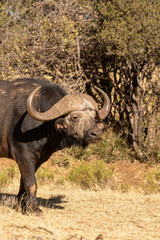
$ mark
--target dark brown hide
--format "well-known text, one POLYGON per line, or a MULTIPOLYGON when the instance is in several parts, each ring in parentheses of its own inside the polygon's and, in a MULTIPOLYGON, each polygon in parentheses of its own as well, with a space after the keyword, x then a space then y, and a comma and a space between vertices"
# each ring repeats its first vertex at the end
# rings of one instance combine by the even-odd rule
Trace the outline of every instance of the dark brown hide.
POLYGON ((88 94, 84 101, 83 101, 82 97, 77 97, 86 104, 76 103, 76 110, 74 109, 56 118, 45 121, 39 121, 33 118, 31 113, 27 111, 27 100, 34 90, 39 87, 38 94, 36 94, 32 100, 32 105, 36 112, 45 113, 63 99, 67 98, 67 92, 61 87, 44 80, 37 80, 29 78, 30 79, 18 79, 12 82, 6 81, 0 81, 0 151, 0 157, 8 157, 16 160, 20 170, 21 176, 19 192, 17 198, 19 204, 21 204, 23 214, 27 211, 39 214, 41 213, 36 200, 37 185, 35 173, 42 163, 48 160, 52 153, 65 147, 75 144, 81 146, 86 146, 89 142, 93 142, 101 137, 104 127, 103 122, 97 120, 97 107, 95 102, 88 94))

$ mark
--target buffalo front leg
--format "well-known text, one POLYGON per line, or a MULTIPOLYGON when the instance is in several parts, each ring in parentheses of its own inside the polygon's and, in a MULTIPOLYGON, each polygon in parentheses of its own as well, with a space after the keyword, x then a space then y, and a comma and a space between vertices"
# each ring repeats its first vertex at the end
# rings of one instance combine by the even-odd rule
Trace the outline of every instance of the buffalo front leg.
POLYGON ((40 215, 42 212, 38 205, 36 198, 37 188, 37 184, 35 174, 35 168, 34 164, 30 161, 27 160, 20 163, 19 167, 21 174, 21 178, 19 192, 17 198, 20 205, 21 205, 22 211, 24 214, 28 212, 29 213, 35 213, 36 215, 40 215))
POLYGON ((24 215, 25 211, 26 213, 26 206, 27 196, 25 188, 23 182, 22 178, 21 176, 20 182, 20 186, 16 201, 15 205, 14 206, 14 210, 15 208, 17 212, 18 211, 20 210, 20 206, 24 215))

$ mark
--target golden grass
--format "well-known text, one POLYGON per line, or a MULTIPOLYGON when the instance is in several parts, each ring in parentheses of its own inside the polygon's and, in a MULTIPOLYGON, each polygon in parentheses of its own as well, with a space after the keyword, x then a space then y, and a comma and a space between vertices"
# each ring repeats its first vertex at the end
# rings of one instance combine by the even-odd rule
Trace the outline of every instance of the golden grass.
POLYGON ((15 179, 14 182, 9 185, 3 197, 4 201, 4 206, 1 202, 0 209, 0 239, 11 240, 28 240, 33 239, 40 240, 44 239, 49 240, 94 240, 100 234, 102 234, 104 240, 112 239, 125 240, 156 240, 160 239, 160 194, 143 195, 135 192, 122 193, 105 189, 96 191, 90 190, 83 190, 68 183, 62 186, 57 186, 50 181, 39 188, 38 195, 43 212, 43 216, 39 217, 23 215, 14 211, 12 207, 8 207, 8 205, 12 206, 11 201, 13 201, 12 197, 9 197, 9 193, 15 195, 18 190, 18 179, 15 179))
MULTIPOLYGON (((44 214, 40 217, 24 215, 13 210, 14 200, 19 188, 19 182, 20 174, 17 173, 18 169, 16 165, 14 169, 15 174, 10 178, 5 187, 0 190, 0 240, 41 240, 45 239, 50 240, 95 240, 98 235, 102 234, 104 240, 142 240, 160 240, 160 187, 159 189, 160 166, 149 166, 145 164, 141 164, 137 162, 131 163, 128 161, 121 161, 105 165, 114 170, 113 175, 110 180, 101 188, 99 185, 89 190, 84 190, 75 185, 76 181, 71 184, 66 179, 71 169, 81 166, 81 162, 71 161, 67 166, 54 164, 50 160, 44 164, 37 174, 39 183, 39 187, 37 196, 42 210, 44 214), (42 178, 44 184, 40 183, 42 178)), ((1 167, 1 173, 6 172, 11 163, 8 159, 0 159, 5 167, 1 167)), ((95 158, 91 161, 86 164, 95 164, 95 158)))

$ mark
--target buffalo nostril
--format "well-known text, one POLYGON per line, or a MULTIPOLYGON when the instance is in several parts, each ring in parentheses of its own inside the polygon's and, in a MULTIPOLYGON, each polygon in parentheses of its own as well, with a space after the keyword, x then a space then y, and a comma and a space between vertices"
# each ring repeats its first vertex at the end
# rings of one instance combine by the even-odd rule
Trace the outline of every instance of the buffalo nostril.
POLYGON ((93 137, 96 137, 97 135, 98 134, 94 131, 93 131, 89 134, 93 137))

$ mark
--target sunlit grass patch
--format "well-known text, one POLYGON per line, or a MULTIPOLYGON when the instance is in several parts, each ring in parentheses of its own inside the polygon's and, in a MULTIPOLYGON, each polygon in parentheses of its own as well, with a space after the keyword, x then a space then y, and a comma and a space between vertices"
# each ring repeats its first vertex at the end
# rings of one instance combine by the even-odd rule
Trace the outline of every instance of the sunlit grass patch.
POLYGON ((157 169, 153 170, 152 170, 148 172, 147 173, 145 177, 144 181, 142 185, 142 190, 143 188, 144 193, 148 194, 152 193, 156 193, 160 192, 160 168, 157 169))
POLYGON ((132 159, 132 154, 131 150, 127 145, 125 141, 122 137, 115 133, 111 131, 108 131, 108 132, 104 134, 101 140, 94 146, 93 144, 92 148, 93 154, 97 154, 106 162, 117 161, 122 160, 127 158, 132 159))
POLYGON ((65 157, 60 159, 58 158, 53 158, 51 161, 51 165, 57 165, 61 167, 68 167, 70 162, 70 159, 67 157, 65 157))
POLYGON ((70 171, 69 178, 71 181, 83 187, 88 188, 98 185, 102 186, 106 185, 107 182, 109 178, 111 178, 113 175, 114 169, 112 168, 109 169, 105 163, 101 160, 97 161, 97 162, 90 164, 84 161, 80 164, 80 166, 74 168, 70 171))
POLYGON ((49 172, 49 169, 42 167, 44 168, 41 168, 37 171, 36 176, 37 176, 37 180, 38 184, 42 185, 46 183, 46 181, 51 180, 53 181, 54 180, 54 176, 53 173, 49 172))
POLYGON ((0 190, 5 188, 11 181, 15 176, 17 172, 15 166, 14 167, 13 165, 5 169, 2 169, 0 172, 0 190))
POLYGON ((75 146, 74 145, 71 149, 72 153, 75 159, 76 158, 78 160, 87 160, 93 155, 92 148, 93 147, 89 146, 86 148, 85 149, 81 147, 82 148, 79 148, 75 146))

